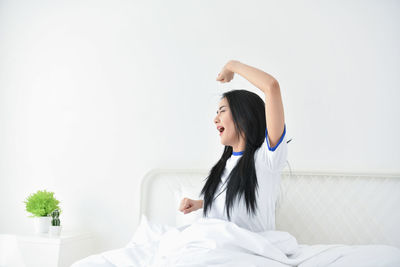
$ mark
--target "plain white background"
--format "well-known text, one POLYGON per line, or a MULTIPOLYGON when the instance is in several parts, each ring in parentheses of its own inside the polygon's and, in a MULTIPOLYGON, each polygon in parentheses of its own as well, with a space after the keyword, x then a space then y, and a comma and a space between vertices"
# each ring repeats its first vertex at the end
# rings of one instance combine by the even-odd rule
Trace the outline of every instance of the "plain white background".
POLYGON ((125 246, 132 236, 139 220, 139 188, 142 177, 153 168, 211 168, 224 151, 213 121, 221 94, 230 89, 246 89, 257 93, 264 99, 263 93, 237 74, 231 83, 219 84, 214 80, 224 64, 231 58, 259 68, 273 75, 280 83, 284 104, 288 138, 294 138, 289 144, 289 161, 293 170, 319 170, 324 171, 400 173, 400 153, 399 100, 400 74, 400 2, 395 1, 160 1, 0 1, 0 233, 33 232, 33 223, 27 215, 23 201, 29 194, 45 189, 55 192, 63 210, 60 217, 65 229, 93 230, 96 235, 96 250, 101 251, 125 246))

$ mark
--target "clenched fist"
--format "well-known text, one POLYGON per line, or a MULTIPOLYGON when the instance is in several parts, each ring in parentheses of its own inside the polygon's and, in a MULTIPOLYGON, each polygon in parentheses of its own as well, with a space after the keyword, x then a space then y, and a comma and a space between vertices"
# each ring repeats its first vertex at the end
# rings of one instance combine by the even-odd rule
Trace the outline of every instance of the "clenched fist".
POLYGON ((234 75, 234 73, 231 68, 233 64, 237 64, 239 62, 235 60, 230 60, 229 62, 225 64, 225 65, 221 71, 218 75, 216 79, 216 81, 220 81, 222 83, 229 82, 233 79, 234 75))
POLYGON ((179 210, 185 214, 195 211, 202 208, 203 206, 203 200, 194 200, 187 198, 183 198, 181 202, 179 210))

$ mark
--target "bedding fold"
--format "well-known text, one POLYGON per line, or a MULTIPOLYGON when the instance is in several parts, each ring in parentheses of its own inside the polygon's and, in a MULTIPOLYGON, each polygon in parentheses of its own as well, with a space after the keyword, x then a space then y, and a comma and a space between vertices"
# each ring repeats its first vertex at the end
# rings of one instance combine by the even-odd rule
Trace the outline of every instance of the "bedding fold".
POLYGON ((141 223, 131 241, 126 247, 101 253, 97 255, 93 255, 75 263, 72 267, 94 267, 127 266, 217 266, 225 267, 232 266, 297 266, 302 267, 325 266, 335 267, 344 266, 382 266, 391 267, 400 266, 400 249, 394 247, 381 245, 357 246, 350 246, 338 244, 328 245, 312 245, 298 244, 296 238, 287 232, 274 230, 262 232, 253 232, 238 226, 231 222, 214 218, 201 218, 191 224, 175 228, 163 225, 153 224, 143 217, 141 223))

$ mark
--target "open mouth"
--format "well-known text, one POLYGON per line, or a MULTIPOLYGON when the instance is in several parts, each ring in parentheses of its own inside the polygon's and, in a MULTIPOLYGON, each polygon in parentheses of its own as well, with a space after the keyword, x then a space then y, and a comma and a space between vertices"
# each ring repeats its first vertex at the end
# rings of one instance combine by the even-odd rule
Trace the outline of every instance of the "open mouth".
POLYGON ((220 133, 220 137, 221 136, 225 129, 224 127, 221 127, 219 128, 218 129, 220 133))

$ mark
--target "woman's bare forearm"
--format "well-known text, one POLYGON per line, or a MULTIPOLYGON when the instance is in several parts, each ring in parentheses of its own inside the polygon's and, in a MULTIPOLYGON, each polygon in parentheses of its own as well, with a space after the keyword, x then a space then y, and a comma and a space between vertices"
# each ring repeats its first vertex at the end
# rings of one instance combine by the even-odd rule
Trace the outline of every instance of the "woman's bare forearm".
POLYGON ((236 60, 231 60, 227 63, 226 68, 229 70, 235 73, 237 73, 246 79, 255 86, 265 93, 269 89, 277 84, 277 80, 274 77, 267 73, 261 70, 251 66, 247 65, 236 60))

